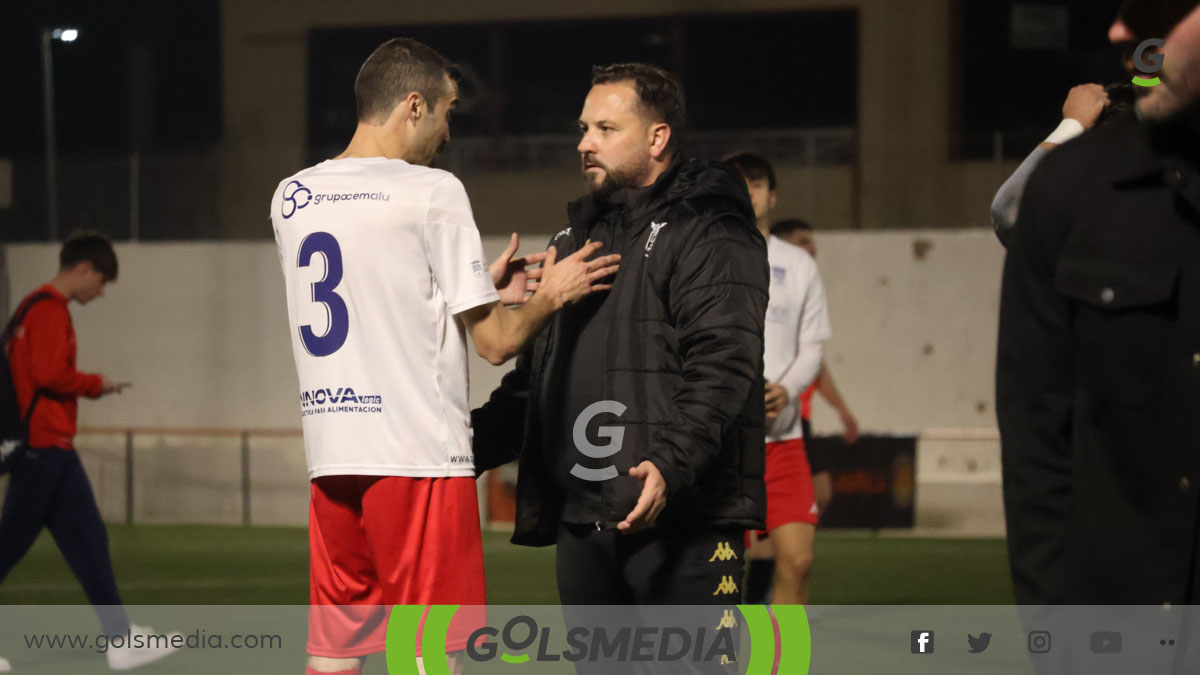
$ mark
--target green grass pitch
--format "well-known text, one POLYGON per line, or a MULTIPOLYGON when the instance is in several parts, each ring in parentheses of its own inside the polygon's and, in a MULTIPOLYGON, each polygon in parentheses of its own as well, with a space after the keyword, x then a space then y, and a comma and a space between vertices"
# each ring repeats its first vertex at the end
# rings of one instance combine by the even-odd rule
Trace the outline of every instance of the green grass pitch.
MULTIPOLYGON (((182 604, 233 605, 307 604, 308 594, 307 536, 303 528, 196 526, 114 526, 109 527, 111 553, 123 600, 130 605, 182 604)), ((815 605, 858 604, 1010 604, 1012 596, 1003 539, 926 539, 878 536, 861 533, 820 532, 817 539, 811 603, 815 605)), ((490 604, 555 604, 558 600, 554 580, 554 548, 514 547, 503 532, 484 532, 484 546, 490 604)), ((0 604, 87 604, 85 596, 46 532, 0 587, 0 604)))

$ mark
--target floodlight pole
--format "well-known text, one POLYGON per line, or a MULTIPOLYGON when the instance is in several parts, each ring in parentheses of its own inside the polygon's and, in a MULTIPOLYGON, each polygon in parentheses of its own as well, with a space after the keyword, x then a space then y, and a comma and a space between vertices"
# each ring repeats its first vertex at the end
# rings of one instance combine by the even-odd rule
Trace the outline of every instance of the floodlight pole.
POLYGON ((43 105, 45 149, 48 219, 48 233, 51 241, 58 241, 58 203, 54 101, 53 67, 52 58, 52 28, 44 28, 41 37, 44 98, 43 105))

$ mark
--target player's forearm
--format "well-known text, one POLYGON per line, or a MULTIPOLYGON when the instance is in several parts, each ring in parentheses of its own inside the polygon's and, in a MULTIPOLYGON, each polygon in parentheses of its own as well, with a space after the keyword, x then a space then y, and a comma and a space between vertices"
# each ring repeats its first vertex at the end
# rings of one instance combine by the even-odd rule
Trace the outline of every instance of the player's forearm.
POLYGON ((846 415, 850 414, 849 408, 844 401, 835 383, 831 372, 823 361, 819 375, 817 390, 826 401, 842 415, 846 415))
POLYGON ((1006 246, 1012 230, 1016 223, 1026 183, 1034 170, 1040 163, 1050 149, 1042 145, 1037 148, 1025 159, 1014 173, 1008 178, 995 195, 991 208, 991 215, 993 226, 999 238, 1006 246))
POLYGON ((482 322, 475 338, 478 353, 493 365, 501 365, 521 352, 529 341, 540 332, 548 319, 558 308, 548 297, 540 294, 536 294, 520 306, 509 309, 497 303, 488 319, 482 322))
POLYGON ((822 363, 823 346, 821 342, 801 343, 799 351, 789 368, 779 379, 778 383, 785 387, 788 391, 789 398, 799 396, 817 377, 820 371, 822 363))

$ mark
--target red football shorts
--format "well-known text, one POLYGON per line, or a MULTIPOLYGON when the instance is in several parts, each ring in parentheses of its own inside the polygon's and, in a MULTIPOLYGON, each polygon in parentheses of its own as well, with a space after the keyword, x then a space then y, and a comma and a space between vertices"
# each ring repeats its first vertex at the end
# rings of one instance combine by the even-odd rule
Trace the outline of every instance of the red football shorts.
POLYGON ((308 654, 332 658, 347 658, 385 651, 387 614, 392 605, 462 604, 447 634, 446 651, 464 650, 471 632, 486 623, 484 607, 486 600, 481 534, 475 480, 469 477, 414 478, 410 477, 341 475, 320 477, 311 481, 309 529, 310 559, 310 598, 308 654))
MULTIPOLYGON (((803 439, 798 438, 790 440, 766 443, 765 475, 767 502, 766 531, 757 532, 760 539, 766 537, 769 532, 785 524, 799 522, 816 526, 819 519, 811 472, 803 439)), ((751 542, 747 533, 747 546, 751 542)))

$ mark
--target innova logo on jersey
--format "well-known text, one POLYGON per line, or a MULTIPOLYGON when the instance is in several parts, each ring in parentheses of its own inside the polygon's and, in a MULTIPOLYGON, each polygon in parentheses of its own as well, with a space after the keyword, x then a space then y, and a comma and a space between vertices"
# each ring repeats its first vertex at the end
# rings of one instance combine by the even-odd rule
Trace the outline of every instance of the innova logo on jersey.
POLYGON ((307 416, 326 413, 349 412, 377 413, 382 412, 382 397, 378 395, 359 395, 350 387, 312 389, 301 392, 302 416, 307 416))
POLYGON ((312 192, 300 182, 296 180, 291 180, 284 188, 282 193, 281 214, 285 220, 293 216, 298 209, 304 208, 312 202, 313 198, 312 192))

